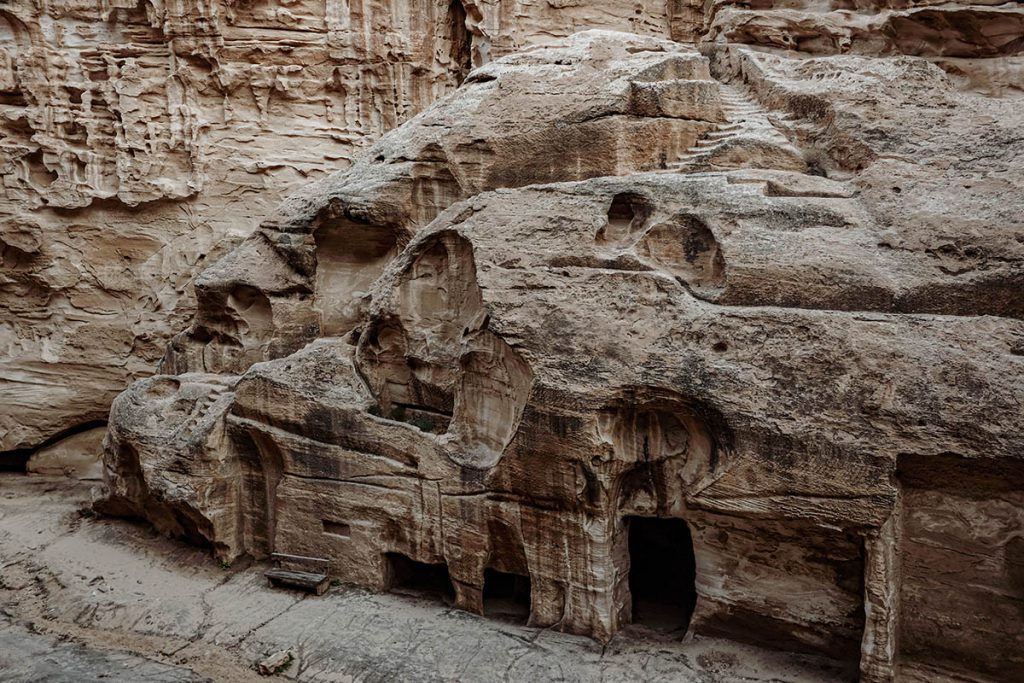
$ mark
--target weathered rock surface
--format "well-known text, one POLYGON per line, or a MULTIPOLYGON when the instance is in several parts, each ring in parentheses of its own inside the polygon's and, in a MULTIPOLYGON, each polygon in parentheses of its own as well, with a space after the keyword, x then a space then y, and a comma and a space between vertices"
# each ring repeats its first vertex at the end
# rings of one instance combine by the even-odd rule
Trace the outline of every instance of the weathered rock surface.
POLYGON ((80 479, 98 480, 102 478, 102 466, 100 460, 103 439, 107 431, 104 426, 98 426, 74 434, 38 449, 28 458, 25 469, 29 474, 57 475, 62 474, 73 476, 80 479))
POLYGON ((44 680, 53 683, 98 683, 111 680, 119 681, 142 680, 158 683, 197 683, 207 680, 183 668, 148 661, 143 657, 119 653, 113 654, 33 633, 24 632, 0 620, 0 680, 9 681, 44 680))
MULTIPOLYGON (((22 462, 38 446, 105 419, 112 399, 131 380, 151 373, 169 338, 187 326, 195 311, 194 277, 248 235, 289 192, 349 165, 369 143, 453 88, 475 65, 582 29, 607 28, 677 40, 756 45, 759 50, 801 55, 915 55, 941 67, 961 87, 994 95, 1020 93, 1024 82, 1021 6, 994 0, 746 3, 685 0, 499 2, 495 0, 429 0, 358 3, 185 3, 37 3, 13 0, 0 9, 0 400, 0 452, 8 464, 22 462)), ((728 146, 713 151, 719 158, 778 152, 737 151, 728 146)), ((651 86, 637 88, 635 110, 643 111, 651 86)), ((768 123, 751 116, 746 130, 774 131, 768 123)), ((789 155, 788 166, 800 171, 801 161, 789 155)), ((624 136, 650 134, 627 127, 624 136)))
POLYGON ((149 518, 160 529, 212 547, 222 559, 275 552, 328 557, 335 577, 377 590, 431 578, 464 610, 491 615, 495 600, 522 601, 528 623, 608 640, 631 621, 834 658, 869 680, 1015 679, 1024 674, 1024 562, 1018 547, 1023 526, 1024 262, 1020 97, 975 93, 924 56, 800 56, 723 44, 694 47, 611 32, 587 32, 476 68, 461 88, 378 142, 352 168, 297 191, 251 236, 197 279, 198 315, 166 350, 160 375, 137 382, 114 402, 106 449, 107 511, 149 518))
POLYGON ((130 380, 151 373, 169 338, 185 326, 194 312, 193 277, 247 235, 291 190, 348 165, 364 147, 456 86, 472 66, 521 47, 586 28, 605 27, 668 36, 671 20, 662 2, 560 2, 529 4, 448 0, 260 3, 68 2, 47 3, 13 0, 0 8, 0 400, 0 453, 34 448, 56 436, 105 418, 112 400, 130 380))
MULTIPOLYGON (((710 76, 707 60, 695 51, 668 42, 594 33, 573 49, 537 48, 478 69, 446 105, 431 108, 374 146, 352 168, 295 192, 237 249, 197 278, 198 313, 191 329, 176 338, 164 358, 163 370, 174 372, 241 372, 254 362, 284 356, 317 337, 345 334, 359 321, 370 286, 416 232, 454 202, 493 188, 665 169, 725 121, 719 83, 710 76)), ((792 165, 803 166, 785 139, 751 139, 792 165)))
POLYGON ((510 617, 484 618, 458 610, 429 593, 379 594, 351 586, 336 586, 320 598, 302 592, 267 590, 261 566, 221 568, 202 551, 159 536, 136 524, 111 518, 82 518, 77 511, 89 502, 89 486, 74 480, 0 474, 0 561, 4 568, 0 592, 0 680, 73 682, 202 681, 249 683, 262 680, 251 667, 272 653, 285 649, 295 654, 294 664, 278 679, 330 683, 381 679, 449 681, 520 680, 565 680, 577 683, 602 679, 728 683, 732 681, 827 683, 842 675, 842 669, 824 658, 769 650, 715 638, 671 639, 641 627, 629 627, 605 647, 583 637, 518 624, 510 617))

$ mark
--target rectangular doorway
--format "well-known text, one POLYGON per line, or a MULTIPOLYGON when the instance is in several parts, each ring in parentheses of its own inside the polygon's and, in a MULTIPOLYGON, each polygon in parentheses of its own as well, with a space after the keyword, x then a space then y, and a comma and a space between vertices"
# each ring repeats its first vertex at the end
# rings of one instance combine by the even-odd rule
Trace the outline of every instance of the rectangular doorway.
POLYGON ((696 566, 691 533, 685 521, 678 519, 631 517, 626 519, 630 562, 629 585, 632 602, 632 623, 665 633, 686 633, 696 604, 697 596, 695 584, 696 566))

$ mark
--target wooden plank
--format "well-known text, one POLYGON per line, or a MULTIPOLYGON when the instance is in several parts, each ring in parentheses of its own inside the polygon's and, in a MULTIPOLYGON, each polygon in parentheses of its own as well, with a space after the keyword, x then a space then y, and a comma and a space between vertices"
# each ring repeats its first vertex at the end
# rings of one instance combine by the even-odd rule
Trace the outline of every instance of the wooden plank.
POLYGON ((298 582, 307 582, 311 584, 321 581, 327 578, 327 574, 317 573, 296 571, 281 569, 272 569, 265 572, 265 576, 269 578, 298 582))
POLYGON ((322 558, 302 556, 280 553, 272 553, 271 558, 279 561, 283 560, 308 563, 317 563, 328 564, 331 560, 327 558, 322 558))

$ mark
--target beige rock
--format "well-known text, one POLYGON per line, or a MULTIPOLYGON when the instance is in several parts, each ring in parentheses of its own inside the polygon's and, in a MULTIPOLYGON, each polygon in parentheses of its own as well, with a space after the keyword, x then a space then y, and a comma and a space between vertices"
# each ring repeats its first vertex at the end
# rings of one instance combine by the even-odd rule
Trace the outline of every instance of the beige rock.
POLYGON ((26 465, 26 471, 32 474, 55 475, 70 475, 80 479, 91 479, 98 480, 102 478, 102 469, 101 460, 103 439, 107 431, 106 427, 97 427, 66 437, 51 445, 41 448, 32 454, 26 465))
MULTIPOLYGON (((619 2, 609 0, 514 3, 495 0, 318 4, 301 0, 283 5, 145 3, 135 7, 89 2, 44 5, 18 0, 6 4, 0 17, 0 311, 0 398, 9 407, 0 414, 0 453, 34 448, 60 434, 104 418, 113 398, 130 380, 150 374, 169 337, 186 327, 195 310, 193 278, 253 231, 291 191, 349 165, 375 139, 453 88, 470 70, 500 56, 584 29, 609 28, 679 40, 755 44, 759 49, 820 54, 913 54, 932 60, 965 88, 994 95, 1021 91, 1020 8, 993 0, 942 2, 771 3, 754 6, 690 0, 619 2)), ((802 171, 804 162, 767 122, 753 115, 674 161, 689 169, 742 166, 751 154, 775 156, 762 164, 802 171)), ((666 81, 633 82, 634 111, 650 114, 652 92, 673 117, 704 109, 697 84, 675 94, 660 92, 666 81)), ((666 141, 643 126, 616 131, 633 150, 662 149, 666 141)), ((735 114, 751 103, 740 93, 723 101, 735 114)), ((507 149, 469 149, 461 155, 507 154, 507 149)), ((528 179, 502 178, 496 185, 516 185, 528 179)))
POLYGON ((1018 6, 998 0, 915 0, 911 2, 896 0, 858 0, 852 3, 801 0, 758 7, 732 0, 715 0, 709 4, 706 18, 707 39, 725 38, 729 42, 752 44, 775 48, 821 54, 897 54, 957 57, 1001 57, 1019 54, 1024 48, 1019 40, 1024 28, 1024 14, 1018 6), (855 5, 859 11, 851 11, 850 5, 855 5))
MULTIPOLYGON (((314 184, 292 195, 250 238, 196 280, 199 311, 191 329, 175 339, 163 361, 165 372, 241 372, 254 362, 287 355, 318 336, 345 334, 359 319, 371 284, 414 233, 456 200, 493 188, 668 168, 689 158, 700 137, 725 122, 718 82, 711 78, 706 60, 695 50, 664 41, 592 32, 575 39, 570 49, 538 48, 477 69, 447 106, 431 108, 373 147, 351 169, 314 184), (690 108, 702 103, 702 113, 678 109, 684 100, 690 108)), ((792 168, 791 151, 785 138, 751 135, 748 139, 792 168)))
POLYGON ((40 447, 110 417, 104 464, 107 513, 146 517, 160 530, 208 547, 223 561, 277 551, 331 557, 334 576, 375 590, 429 583, 466 611, 508 616, 607 642, 629 623, 829 657, 867 681, 1024 679, 1024 499, 1024 364, 1024 156, 1021 152, 1024 9, 998 0, 715 2, 579 0, 327 3, 40 3, 12 0, 0 14, 0 467, 28 460, 36 471, 84 467, 94 431, 40 447))
POLYGON ((1018 546, 1022 517, 1024 359, 1022 206, 1017 102, 964 91, 938 67, 919 57, 799 57, 724 45, 694 49, 660 40, 588 31, 475 69, 460 89, 377 142, 352 168, 294 193, 256 233, 200 277, 197 320, 167 350, 161 375, 135 383, 114 402, 106 451, 107 511, 148 516, 159 528, 209 546, 223 559, 279 552, 330 558, 332 575, 380 591, 431 578, 461 608, 489 616, 518 602, 528 623, 608 640, 630 622, 826 656, 857 668, 866 681, 970 677, 1009 681, 1024 673, 1018 546))
POLYGON ((294 657, 290 651, 284 650, 273 654, 262 660, 257 664, 257 669, 260 674, 266 676, 275 675, 284 671, 292 662, 294 657))
POLYGON ((59 434, 105 417, 113 399, 130 380, 151 373, 168 339, 186 326, 194 311, 193 278, 251 232, 290 191, 348 166, 364 147, 453 88, 475 63, 582 28, 617 28, 668 36, 670 29, 663 2, 532 3, 522 12, 513 3, 425 1, 238 3, 95 2, 47 3, 13 0, 0 9, 0 409, 0 452, 34 448, 59 434))

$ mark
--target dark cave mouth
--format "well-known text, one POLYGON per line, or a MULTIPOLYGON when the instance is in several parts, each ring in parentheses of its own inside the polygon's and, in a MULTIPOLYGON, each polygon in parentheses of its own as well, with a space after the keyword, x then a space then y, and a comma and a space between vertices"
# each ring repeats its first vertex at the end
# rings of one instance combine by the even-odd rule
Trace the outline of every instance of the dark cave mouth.
POLYGON ((685 632, 689 626, 696 604, 696 565, 691 533, 685 521, 678 519, 631 517, 627 519, 630 564, 629 585, 632 603, 632 623, 665 633, 685 632))
POLYGON ((454 602, 455 594, 453 584, 446 564, 430 564, 417 561, 399 553, 387 553, 386 557, 389 571, 388 590, 393 593, 407 595, 449 604, 454 602))
POLYGON ((526 625, 529 620, 531 607, 531 583, 529 577, 517 574, 498 571, 493 569, 486 569, 484 577, 483 602, 484 615, 490 618, 526 625))

